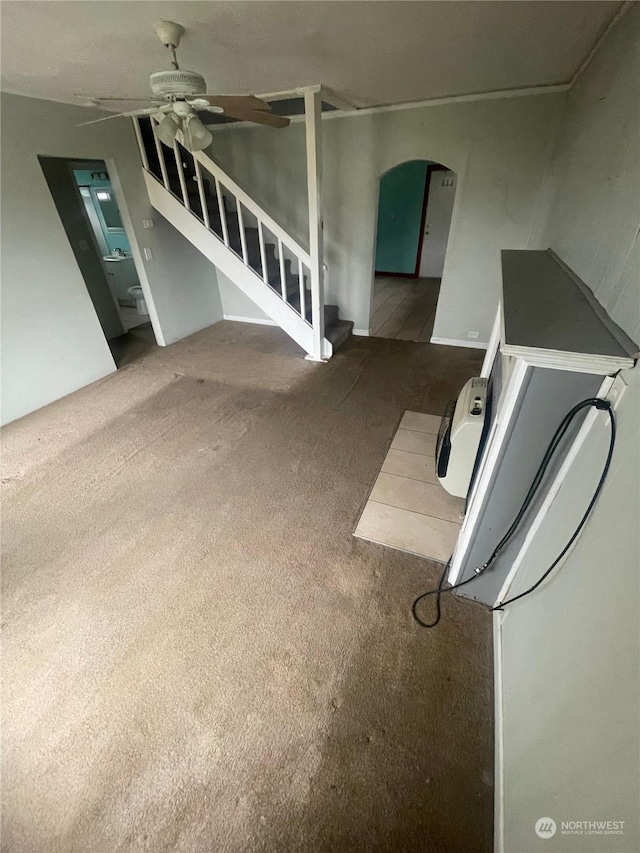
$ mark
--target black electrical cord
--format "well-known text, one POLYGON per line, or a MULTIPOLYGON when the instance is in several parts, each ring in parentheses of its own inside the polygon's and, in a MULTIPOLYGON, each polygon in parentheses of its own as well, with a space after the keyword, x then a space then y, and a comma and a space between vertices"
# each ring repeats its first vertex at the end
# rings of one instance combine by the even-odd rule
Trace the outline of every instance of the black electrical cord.
POLYGON ((441 616, 441 606, 440 601, 442 592, 450 592, 476 579, 490 567, 500 552, 512 537, 525 515, 543 479, 544 475, 553 456, 573 420, 579 412, 588 407, 594 407, 599 410, 607 411, 610 419, 611 433, 609 449, 601 477, 587 508, 572 536, 553 563, 533 586, 521 594, 501 603, 491 610, 501 610, 507 605, 527 595, 538 587, 564 557, 583 528, 600 494, 610 467, 616 436, 616 427, 614 414, 610 402, 598 398, 587 398, 574 406, 562 420, 549 444, 525 498, 509 528, 493 551, 489 559, 468 578, 443 590, 444 583, 452 558, 447 561, 439 580, 437 587, 422 594, 415 599, 412 605, 412 616, 421 627, 430 628, 437 626, 441 616), (419 602, 432 595, 436 595, 436 615, 434 621, 429 623, 425 622, 418 616, 417 609, 419 602))
MULTIPOLYGON (((450 566, 451 560, 451 556, 445 566, 439 580, 437 587, 422 594, 415 599, 412 605, 412 614, 415 621, 422 627, 427 628, 431 628, 436 626, 440 620, 441 614, 441 607, 440 600, 446 575, 450 566), (436 595, 436 616, 434 621, 430 623, 426 623, 418 616, 417 607, 420 601, 431 595, 436 595)), ((469 578, 450 587, 443 591, 451 591, 465 585, 476 578, 475 574, 469 578)))
POLYGON ((616 437, 616 423, 612 408, 608 401, 599 401, 606 402, 607 406, 597 406, 597 408, 606 410, 610 419, 610 441, 607 456, 600 479, 584 514, 574 532, 564 547, 556 558, 535 584, 525 591, 502 602, 491 610, 500 611, 507 605, 526 596, 538 588, 563 558, 569 550, 577 538, 585 524, 601 492, 609 470, 613 454, 616 437))

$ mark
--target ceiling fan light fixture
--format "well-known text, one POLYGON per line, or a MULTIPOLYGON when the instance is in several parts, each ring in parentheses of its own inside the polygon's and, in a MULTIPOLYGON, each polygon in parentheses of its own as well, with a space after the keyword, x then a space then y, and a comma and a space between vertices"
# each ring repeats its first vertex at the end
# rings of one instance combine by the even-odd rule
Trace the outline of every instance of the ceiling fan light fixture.
POLYGON ((183 130, 186 146, 191 152, 203 150, 211 144, 213 137, 198 117, 194 114, 186 117, 183 121, 183 130))
POLYGON ((179 47, 182 36, 184 33, 184 29, 181 25, 171 21, 159 20, 153 25, 156 33, 163 45, 167 46, 179 47))
POLYGON ((168 113, 154 128, 154 132, 156 136, 161 142, 170 147, 172 147, 179 127, 179 118, 173 113, 168 113))
POLYGON ((114 95, 97 99, 87 96, 79 96, 87 106, 103 106, 102 101, 140 104, 145 103, 152 105, 110 114, 78 125, 83 126, 123 117, 152 116, 155 138, 170 147, 175 144, 176 136, 180 131, 180 142, 194 152, 207 148, 213 141, 212 135, 193 111, 198 110, 221 114, 228 118, 281 129, 289 125, 290 119, 271 112, 271 105, 264 100, 251 95, 215 94, 207 92, 206 82, 200 73, 180 68, 176 52, 185 29, 177 23, 165 20, 156 22, 155 27, 159 39, 171 53, 171 69, 152 73, 149 79, 152 96, 148 98, 121 98, 114 95))

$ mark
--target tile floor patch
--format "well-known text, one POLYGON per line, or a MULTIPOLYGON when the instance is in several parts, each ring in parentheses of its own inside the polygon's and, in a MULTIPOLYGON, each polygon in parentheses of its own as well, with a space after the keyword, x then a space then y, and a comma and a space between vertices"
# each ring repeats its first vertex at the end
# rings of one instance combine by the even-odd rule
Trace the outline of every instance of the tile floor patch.
POLYGON ((407 429, 434 435, 437 435, 440 427, 441 418, 437 416, 407 411, 404 414, 400 424, 400 429, 407 429))
POLYGON ((432 483, 438 482, 435 470, 435 457, 423 455, 400 450, 390 449, 384 461, 381 472, 392 474, 411 479, 432 483))
POLYGON ((438 518, 434 518, 369 500, 361 517, 356 533, 358 537, 430 558, 439 562, 447 562, 455 543, 460 525, 438 518))
POLYGON ((412 430, 407 430, 399 427, 392 442, 391 448, 435 457, 436 435, 423 433, 412 430))
POLYGON ((446 492, 439 483, 435 484, 422 482, 418 480, 381 472, 378 477, 370 496, 370 500, 405 509, 425 515, 444 519, 460 524, 462 520, 462 514, 464 510, 464 501, 453 497, 446 492))
POLYGON ((444 563, 453 551, 463 518, 464 500, 449 495, 440 484, 435 473, 435 446, 441 417, 413 412, 405 412, 354 534, 359 537, 423 556, 444 563))

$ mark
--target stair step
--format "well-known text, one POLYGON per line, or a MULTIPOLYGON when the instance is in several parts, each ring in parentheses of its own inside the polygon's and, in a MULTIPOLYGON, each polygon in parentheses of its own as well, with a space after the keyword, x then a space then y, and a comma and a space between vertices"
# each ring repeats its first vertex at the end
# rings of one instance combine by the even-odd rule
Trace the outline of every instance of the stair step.
MULTIPOLYGON (((259 244, 254 244, 248 241, 246 244, 248 258, 250 263, 254 261, 260 261, 261 256, 259 244)), ((279 268, 275 247, 273 244, 265 244, 265 253, 268 264, 270 261, 279 268)), ((238 237, 233 237, 230 233, 230 247, 238 254, 242 257, 242 246, 238 237)))
MULTIPOLYGON (((335 351, 350 336, 353 322, 339 320, 339 306, 329 304, 324 306, 325 337, 331 341, 335 351)), ((245 230, 245 241, 249 266, 262 277, 259 233, 258 228, 247 226, 245 230)), ((223 195, 223 200, 230 247, 242 258, 239 219, 237 212, 230 210, 228 198, 223 195)), ((281 293, 281 272, 275 244, 266 241, 264 245, 267 264, 267 275, 269 283, 277 292, 281 293)), ((300 288, 296 265, 296 273, 292 272, 293 261, 285 258, 285 277, 287 302, 296 310, 300 311, 300 288)), ((210 228, 222 239, 222 226, 217 200, 210 192, 209 184, 205 180, 205 195, 207 199, 210 228)), ((187 188, 190 201, 196 211, 200 209, 200 197, 196 186, 187 182, 187 188)), ((305 313, 307 321, 312 322, 311 292, 305 286, 305 313)), ((304 274, 305 285, 308 285, 308 275, 304 274)))
MULTIPOLYGON (((246 245, 248 263, 258 276, 262 276, 262 257, 264 252, 267 280, 276 293, 283 295, 289 305, 296 311, 300 311, 300 271, 302 275, 303 296, 305 304, 305 320, 312 322, 312 301, 309 286, 310 274, 306 267, 301 269, 298 261, 285 258, 282 269, 274 236, 265 229, 264 234, 265 241, 261 252, 259 229, 251 226, 245 226, 241 241, 240 220, 237 211, 230 209, 232 203, 224 193, 221 198, 230 248, 242 259, 242 241, 246 245), (284 282, 280 279, 284 271, 284 282)), ((215 185, 203 175, 200 187, 194 178, 194 159, 185 155, 184 181, 180 182, 178 168, 171 169, 168 162, 168 188, 177 201, 184 204, 183 189, 193 213, 203 222, 204 218, 203 202, 211 231, 221 239, 223 235, 221 215, 215 185)), ((325 339, 331 342, 334 353, 349 338, 353 329, 353 322, 339 319, 339 309, 337 305, 323 305, 325 339)), ((149 194, 153 205, 159 210, 164 209, 155 198, 150 189, 149 194)), ((162 177, 155 168, 151 171, 161 183, 162 177)), ((169 221, 172 221, 171 206, 169 206, 169 221)))
POLYGON ((325 328, 329 327, 335 324, 339 319, 339 309, 337 305, 331 305, 325 304, 324 309, 324 316, 325 328))
MULTIPOLYGON (((239 246, 240 242, 240 237, 239 222, 237 213, 231 212, 227 212, 225 217, 230 241, 235 239, 239 246)), ((213 209, 211 203, 208 207, 210 228, 216 232, 221 237, 223 232, 220 216, 216 205, 213 209)))
POLYGON ((332 344, 334 353, 340 348, 351 335, 353 327, 353 321, 339 320, 330 326, 325 328, 325 336, 332 344))
MULTIPOLYGON (((279 264, 276 258, 267 253, 266 259, 267 261, 267 279, 269 284, 281 294, 281 285, 279 264)), ((247 251, 248 261, 248 265, 258 276, 262 277, 262 266, 260 252, 256 250, 247 251)), ((241 247, 237 247, 231 246, 238 256, 242 258, 242 252, 241 247)), ((289 286, 287 283, 287 293, 289 286)))
MULTIPOLYGON (((261 258, 259 237, 257 228, 245 227, 245 240, 248 264, 261 276, 261 258)), ((264 245, 267 263, 269 283, 278 290, 281 291, 280 270, 276 244, 266 241, 264 245)), ((226 215, 230 248, 241 257, 243 256, 239 230, 239 223, 237 214, 229 211, 226 215)), ((297 273, 291 273, 292 263, 291 259, 285 259, 285 275, 288 294, 299 290, 297 273)), ((216 209, 215 213, 209 212, 211 230, 222 239, 223 235, 220 218, 216 209)), ((305 283, 309 276, 305 273, 305 283)))
MULTIPOLYGON (((287 296, 290 301, 293 297, 299 299, 300 288, 299 277, 296 275, 290 273, 286 273, 285 278, 286 290, 287 296)), ((306 274, 303 278, 305 290, 308 291, 310 285, 309 278, 306 274)), ((279 291, 281 287, 279 273, 278 269, 277 288, 279 291)))
MULTIPOLYGON (((258 275, 262 277, 262 268, 258 228, 245 227, 245 236, 248 264, 258 275)), ((276 251, 276 245, 270 242, 265 242, 265 253, 267 264, 267 277, 270 285, 281 295, 282 289, 280 266, 276 251)), ((287 301, 295 310, 300 311, 300 293, 299 276, 291 271, 292 263, 291 259, 285 259, 285 276, 287 301)), ((236 212, 226 210, 226 219, 230 239, 229 246, 242 258, 242 247, 239 234, 239 220, 236 212)), ((325 330, 334 327, 339 321, 339 308, 335 305, 324 305, 325 330)), ((211 229, 221 237, 222 233, 221 221, 216 203, 214 214, 209 211, 211 229)), ((306 318, 310 323, 312 318, 311 292, 305 288, 305 310, 306 318)), ((305 285, 308 284, 308 275, 304 275, 305 285)))
MULTIPOLYGON (((276 248, 274 244, 266 243, 265 248, 265 253, 267 265, 267 277, 270 285, 280 293, 282 292, 282 286, 280 264, 276 254, 276 248)), ((285 293, 289 299, 299 293, 299 277, 291 273, 289 262, 285 260, 285 293)), ((247 246, 247 256, 248 264, 258 275, 262 277, 261 255, 259 246, 247 246)), ((230 241, 230 247, 242 258, 242 248, 239 241, 230 241)), ((308 276, 304 275, 305 284, 308 284, 308 276)))
MULTIPOLYGON (((335 305, 324 305, 324 322, 325 330, 339 322, 339 308, 335 305)), ((311 322, 311 306, 308 306, 306 313, 308 322, 311 322)))
MULTIPOLYGON (((331 305, 325 304, 324 309, 324 321, 325 329, 338 322, 339 314, 339 309, 337 305, 331 305)), ((306 290, 305 299, 305 315, 308 322, 312 322, 312 315, 311 292, 306 290)), ((287 300, 289 305, 299 312, 300 306, 299 293, 296 297, 292 297, 287 300)))

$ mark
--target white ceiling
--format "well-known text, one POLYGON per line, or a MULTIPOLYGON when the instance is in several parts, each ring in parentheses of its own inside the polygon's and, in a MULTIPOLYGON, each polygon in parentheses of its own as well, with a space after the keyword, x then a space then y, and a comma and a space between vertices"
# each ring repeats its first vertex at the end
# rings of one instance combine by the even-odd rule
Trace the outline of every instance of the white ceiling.
POLYGON ((160 18, 181 22, 187 29, 179 55, 182 66, 204 73, 210 92, 264 93, 288 90, 322 82, 359 106, 399 103, 439 97, 566 82, 570 80, 622 3, 572 0, 501 2, 439 2, 362 1, 318 2, 272 2, 268 0, 225 2, 167 2, 116 0, 46 0, 2 0, 2 89, 13 93, 78 104, 77 94, 132 97, 148 94, 148 73, 168 67, 168 58, 151 25, 160 18))

